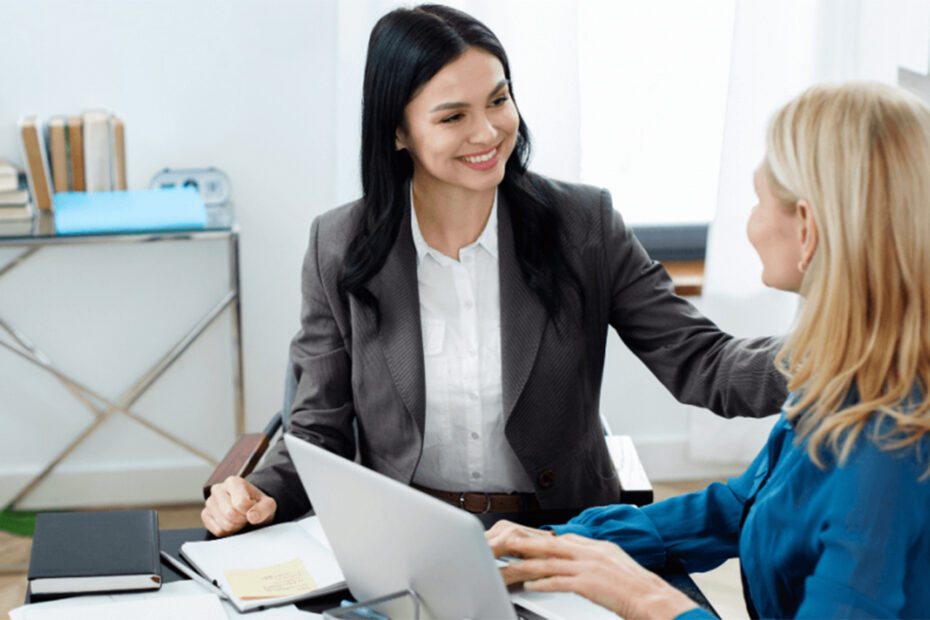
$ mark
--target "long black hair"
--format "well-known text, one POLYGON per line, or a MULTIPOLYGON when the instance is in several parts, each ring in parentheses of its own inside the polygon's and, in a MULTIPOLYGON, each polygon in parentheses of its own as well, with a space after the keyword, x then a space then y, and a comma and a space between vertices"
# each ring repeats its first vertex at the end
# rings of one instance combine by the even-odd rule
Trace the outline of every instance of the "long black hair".
MULTIPOLYGON (((495 56, 501 63, 507 80, 511 77, 507 56, 500 42, 490 29, 470 15, 443 5, 421 5, 412 9, 397 9, 383 16, 373 28, 369 41, 363 89, 361 148, 361 170, 363 193, 363 214, 357 224, 345 255, 339 287, 379 314, 377 300, 366 287, 367 282, 380 271, 396 239, 407 208, 407 184, 413 176, 413 162, 407 151, 395 149, 396 128, 406 126, 404 111, 407 104, 436 73, 471 47, 477 47, 495 56)), ((520 115, 517 138, 499 188, 507 200, 513 229, 515 253, 524 279, 540 299, 551 321, 557 319, 566 304, 563 286, 567 284, 576 291, 583 305, 583 298, 580 282, 567 260, 561 237, 561 220, 545 188, 526 175, 531 146, 528 128, 520 115)))

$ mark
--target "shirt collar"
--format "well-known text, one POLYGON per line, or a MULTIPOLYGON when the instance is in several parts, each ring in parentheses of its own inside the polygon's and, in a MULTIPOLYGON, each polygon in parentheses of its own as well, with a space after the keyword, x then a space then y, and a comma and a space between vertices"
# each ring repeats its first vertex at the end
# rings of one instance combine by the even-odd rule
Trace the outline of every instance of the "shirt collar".
MULTIPOLYGON (((498 220, 497 216, 498 204, 498 193, 495 189, 494 199, 489 217, 484 229, 474 243, 465 247, 482 247, 492 256, 496 259, 498 258, 498 220)), ((409 198, 411 214, 411 223, 412 235, 417 257, 417 264, 420 265, 425 256, 430 255, 439 261, 451 259, 428 245, 422 235, 416 213, 413 204, 412 182, 410 186, 409 198)))

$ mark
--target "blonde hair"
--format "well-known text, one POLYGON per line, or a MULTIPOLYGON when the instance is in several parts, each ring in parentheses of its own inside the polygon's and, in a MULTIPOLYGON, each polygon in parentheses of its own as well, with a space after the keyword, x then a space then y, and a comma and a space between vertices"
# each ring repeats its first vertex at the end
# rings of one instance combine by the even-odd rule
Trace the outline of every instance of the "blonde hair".
POLYGON ((875 440, 883 449, 896 450, 919 442, 930 433, 930 235, 930 109, 911 94, 879 83, 849 83, 841 85, 821 85, 807 90, 776 113, 768 128, 766 159, 763 166, 774 194, 791 209, 802 199, 808 199, 818 231, 818 244, 800 288, 804 301, 794 329, 775 361, 788 378, 788 389, 800 396, 786 408, 787 419, 796 419, 799 441, 808 436, 810 459, 823 468, 821 448, 830 448, 841 465, 846 461, 856 441, 872 417, 877 416, 875 440), (849 398, 855 388, 859 399, 849 398))

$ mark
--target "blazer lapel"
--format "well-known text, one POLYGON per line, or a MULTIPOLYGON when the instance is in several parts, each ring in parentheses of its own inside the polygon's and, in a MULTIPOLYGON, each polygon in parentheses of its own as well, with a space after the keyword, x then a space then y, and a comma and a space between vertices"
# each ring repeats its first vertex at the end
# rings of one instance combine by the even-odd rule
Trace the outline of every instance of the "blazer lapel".
POLYGON ((501 329, 502 396, 504 421, 508 419, 523 390, 535 362, 542 336, 547 324, 546 311, 538 297, 525 282, 516 257, 509 209, 503 195, 498 193, 498 235, 501 329))
POLYGON ((381 324, 378 335, 392 379, 407 410, 413 418, 422 436, 425 424, 425 392, 423 350, 420 319, 416 253, 412 239, 410 213, 408 204, 395 243, 380 272, 369 281, 369 289, 379 302, 381 324))

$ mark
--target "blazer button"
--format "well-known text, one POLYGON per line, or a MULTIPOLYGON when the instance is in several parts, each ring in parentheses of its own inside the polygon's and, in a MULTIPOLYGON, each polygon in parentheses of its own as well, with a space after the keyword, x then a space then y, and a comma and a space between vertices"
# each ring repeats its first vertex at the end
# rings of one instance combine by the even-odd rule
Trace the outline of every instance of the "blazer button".
POLYGON ((548 488, 552 486, 554 482, 554 476, 553 472, 549 470, 545 470, 539 475, 537 480, 540 487, 544 488, 548 488))

